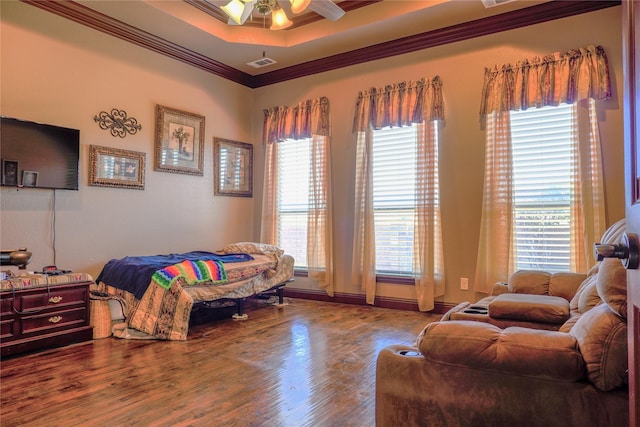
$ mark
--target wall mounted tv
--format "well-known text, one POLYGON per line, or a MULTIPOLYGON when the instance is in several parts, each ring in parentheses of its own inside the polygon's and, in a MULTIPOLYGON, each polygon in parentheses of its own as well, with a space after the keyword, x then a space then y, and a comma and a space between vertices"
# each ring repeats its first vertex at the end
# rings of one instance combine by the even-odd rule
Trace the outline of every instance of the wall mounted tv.
POLYGON ((6 117, 0 117, 0 156, 2 163, 2 185, 16 187, 79 190, 79 130, 52 125, 38 123, 6 117))

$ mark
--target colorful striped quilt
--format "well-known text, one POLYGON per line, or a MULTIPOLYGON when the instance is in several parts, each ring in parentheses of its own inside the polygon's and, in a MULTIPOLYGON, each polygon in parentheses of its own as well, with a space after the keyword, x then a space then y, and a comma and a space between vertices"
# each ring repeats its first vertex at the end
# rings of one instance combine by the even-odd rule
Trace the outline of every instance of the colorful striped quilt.
POLYGON ((180 277, 184 278, 185 283, 191 285, 203 282, 209 282, 219 284, 227 282, 227 276, 222 262, 213 260, 186 260, 176 264, 172 265, 156 271, 152 276, 152 280, 164 289, 169 289, 174 282, 180 277))

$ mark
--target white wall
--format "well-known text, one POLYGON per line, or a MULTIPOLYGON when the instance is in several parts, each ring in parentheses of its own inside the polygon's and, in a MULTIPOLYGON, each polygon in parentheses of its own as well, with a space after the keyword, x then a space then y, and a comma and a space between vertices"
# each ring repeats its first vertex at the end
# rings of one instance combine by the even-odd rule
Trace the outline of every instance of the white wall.
MULTIPOLYGON (((293 105, 302 100, 322 96, 329 97, 332 125, 332 172, 333 178, 336 269, 336 291, 352 294, 362 293, 358 285, 350 283, 352 255, 355 136, 351 131, 356 99, 359 91, 395 82, 441 76, 445 106, 445 122, 440 134, 440 163, 446 285, 446 295, 438 300, 449 302, 469 301, 478 298, 473 292, 459 290, 460 277, 466 277, 473 281, 480 224, 484 161, 484 133, 480 127, 479 112, 485 67, 587 46, 591 44, 603 46, 609 58, 613 98, 598 104, 603 150, 608 223, 624 218, 623 153, 621 104, 621 8, 613 8, 540 24, 341 69, 257 89, 254 95, 254 128, 262 121, 262 109, 278 105, 293 105)), ((403 285, 378 284, 378 295, 396 298, 415 299, 414 287, 403 285)), ((314 282, 300 278, 288 288, 319 289, 314 282)))
MULTIPOLYGON (((448 291, 440 300, 449 303, 476 299, 474 293, 459 290, 459 277, 473 278, 479 233, 484 149, 484 135, 478 117, 484 67, 594 44, 601 44, 609 57, 613 97, 599 105, 609 223, 624 216, 621 92, 621 7, 617 7, 327 72, 252 90, 18 2, 2 2, 0 114, 81 129, 81 190, 56 192, 55 238, 58 266, 97 275, 104 263, 114 257, 204 249, 215 250, 230 242, 258 239, 261 202, 263 149, 260 144, 264 108, 293 104, 306 99, 327 95, 331 104, 336 270, 336 291, 353 294, 361 293, 359 286, 349 283, 353 229, 353 193, 355 142, 351 127, 357 91, 400 81, 439 76, 443 79, 446 121, 440 137, 445 268, 448 291), (154 109, 156 103, 206 116, 204 177, 197 177, 153 171, 154 109), (254 144, 254 198, 213 197, 212 140, 214 135, 254 144), (141 151, 148 155, 145 191, 88 187, 88 148, 90 144, 141 151), (92 116, 115 107, 124 109, 144 126, 141 132, 120 140, 99 129, 92 116)), ((0 248, 26 246, 35 253, 30 270, 52 263, 52 191, 3 189, 0 194, 1 211, 0 248)), ((377 289, 380 296, 413 300, 412 286, 383 284, 377 289)), ((318 290, 316 283, 299 278, 289 287, 318 290)))
MULTIPOLYGON (((193 250, 215 250, 230 242, 253 239, 253 198, 213 197, 213 135, 245 142, 252 141, 251 115, 252 93, 250 89, 88 28, 20 2, 2 2, 1 53, 1 115, 80 129, 81 151, 80 191, 56 190, 55 195, 55 261, 60 268, 84 271, 97 275, 106 261, 128 255, 145 255, 193 250), (154 171, 154 109, 157 104, 206 116, 204 163, 204 177, 154 171), (88 165, 90 144, 146 152, 146 174, 144 191, 88 186, 88 165), (92 117, 113 108, 123 109, 143 126, 137 134, 118 138, 99 128, 92 117)), ((8 249, 26 246, 34 255, 29 270, 38 270, 53 262, 53 191, 41 189, 2 189, 0 196, 1 209, 0 248, 8 249)))

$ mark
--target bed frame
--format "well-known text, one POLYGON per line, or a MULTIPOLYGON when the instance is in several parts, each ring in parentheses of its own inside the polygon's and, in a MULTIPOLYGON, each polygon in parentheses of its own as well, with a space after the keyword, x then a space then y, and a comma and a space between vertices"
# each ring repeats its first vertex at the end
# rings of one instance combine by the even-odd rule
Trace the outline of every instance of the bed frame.
POLYGON ((264 291, 248 297, 238 298, 226 298, 210 301, 194 301, 194 310, 197 310, 201 306, 208 308, 219 308, 229 306, 230 303, 235 305, 236 309, 236 313, 231 316, 235 320, 247 320, 248 316, 245 312, 245 304, 247 300, 251 298, 264 299, 274 296, 278 296, 278 302, 274 306, 281 307, 287 305, 284 301, 284 289, 287 283, 294 282, 293 277, 284 282, 278 284, 271 288, 264 291))

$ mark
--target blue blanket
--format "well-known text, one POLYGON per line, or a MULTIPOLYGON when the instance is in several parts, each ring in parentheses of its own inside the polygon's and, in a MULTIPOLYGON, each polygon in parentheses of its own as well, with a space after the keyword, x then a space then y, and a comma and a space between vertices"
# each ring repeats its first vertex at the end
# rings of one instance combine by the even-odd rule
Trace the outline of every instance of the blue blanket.
POLYGON ((111 286, 128 291, 134 295, 137 299, 141 299, 148 287, 154 272, 169 266, 180 263, 185 260, 197 261, 200 260, 211 260, 226 263, 240 262, 253 260, 253 256, 246 254, 227 254, 221 255, 203 251, 193 251, 188 253, 150 256, 130 256, 120 259, 112 259, 105 265, 96 280, 96 283, 102 282, 111 286))

